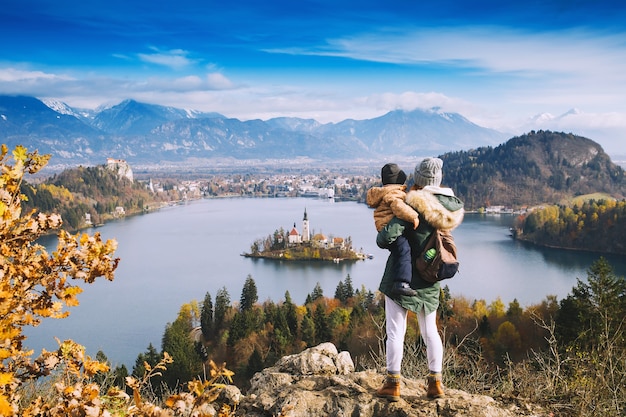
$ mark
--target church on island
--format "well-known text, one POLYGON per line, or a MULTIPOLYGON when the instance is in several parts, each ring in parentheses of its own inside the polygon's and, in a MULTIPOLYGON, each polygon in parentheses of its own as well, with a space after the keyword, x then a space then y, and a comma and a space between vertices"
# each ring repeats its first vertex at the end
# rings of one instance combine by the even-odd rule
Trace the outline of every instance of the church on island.
POLYGON ((336 237, 329 239, 324 235, 320 233, 311 236, 310 225, 308 218, 307 212, 305 207, 302 225, 302 232, 300 235, 295 222, 288 236, 288 245, 293 246, 300 244, 308 244, 311 246, 319 248, 332 248, 345 249, 346 242, 344 238, 336 237))
POLYGON ((305 207, 302 228, 302 234, 299 233, 296 227, 295 221, 293 227, 289 233, 288 238, 288 244, 296 244, 310 241, 310 235, 309 222, 306 209, 305 207))
POLYGON ((299 232, 295 222, 292 229, 287 233, 275 233, 266 239, 260 239, 251 244, 251 253, 243 253, 242 256, 258 258, 300 261, 310 260, 315 261, 332 261, 336 263, 346 260, 360 260, 368 258, 363 254, 355 252, 352 248, 351 238, 334 237, 328 238, 321 233, 312 233, 307 211, 305 207, 302 223, 302 233, 299 232))

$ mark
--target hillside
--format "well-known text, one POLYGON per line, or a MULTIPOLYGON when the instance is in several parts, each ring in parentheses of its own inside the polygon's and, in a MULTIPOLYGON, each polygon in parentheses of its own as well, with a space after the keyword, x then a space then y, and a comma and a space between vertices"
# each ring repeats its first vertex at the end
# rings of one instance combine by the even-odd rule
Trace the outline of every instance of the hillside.
POLYGON ((39 184, 33 184, 23 183, 22 192, 29 199, 22 204, 26 211, 34 208, 45 213, 57 213, 61 215, 64 229, 72 231, 93 225, 97 225, 117 217, 145 212, 157 208, 171 196, 159 195, 149 190, 145 184, 134 182, 114 170, 108 169, 106 165, 99 165, 92 167, 80 167, 66 170, 39 184))
POLYGON ((533 131, 527 134, 513 138, 498 147, 483 147, 473 150, 448 153, 443 155, 444 165, 444 184, 453 188, 470 210, 488 206, 501 205, 516 208, 541 204, 554 204, 566 199, 580 195, 598 192, 605 193, 621 200, 626 194, 626 178, 624 170, 612 162, 600 145, 590 139, 570 134, 547 131, 533 131))

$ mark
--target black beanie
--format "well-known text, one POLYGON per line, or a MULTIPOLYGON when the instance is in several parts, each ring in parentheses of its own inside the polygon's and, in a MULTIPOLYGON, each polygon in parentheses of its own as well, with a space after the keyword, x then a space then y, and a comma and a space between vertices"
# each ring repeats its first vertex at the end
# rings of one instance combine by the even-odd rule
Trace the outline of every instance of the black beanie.
POLYGON ((404 184, 407 178, 406 174, 399 168, 397 164, 393 163, 388 163, 383 166, 381 170, 381 179, 383 185, 392 184, 404 184))

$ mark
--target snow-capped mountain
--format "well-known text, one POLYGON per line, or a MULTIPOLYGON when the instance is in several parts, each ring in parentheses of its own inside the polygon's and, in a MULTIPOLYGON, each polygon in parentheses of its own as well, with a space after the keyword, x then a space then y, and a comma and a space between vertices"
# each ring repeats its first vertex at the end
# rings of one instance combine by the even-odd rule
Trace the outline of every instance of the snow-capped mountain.
POLYGON ((314 120, 283 117, 263 121, 259 120, 243 121, 226 117, 217 113, 206 113, 127 100, 89 113, 57 101, 41 101, 33 97, 17 96, 0 96, 0 140, 10 146, 21 145, 54 155, 51 163, 76 164, 100 163, 108 157, 124 159, 132 163, 158 163, 162 161, 183 162, 192 157, 196 160, 223 157, 242 159, 264 159, 305 157, 321 160, 327 160, 437 155, 446 152, 499 144, 508 139, 506 134, 478 126, 457 113, 445 113, 438 109, 406 111, 393 111, 376 118, 364 120, 347 120, 337 123, 322 124, 314 120))

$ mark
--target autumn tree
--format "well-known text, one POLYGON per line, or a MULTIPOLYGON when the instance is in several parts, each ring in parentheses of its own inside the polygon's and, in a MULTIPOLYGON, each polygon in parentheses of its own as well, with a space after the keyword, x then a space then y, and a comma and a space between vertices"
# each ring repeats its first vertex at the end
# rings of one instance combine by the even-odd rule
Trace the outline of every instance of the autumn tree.
MULTIPOLYGON (((17 146, 10 155, 6 144, 0 147, 0 369, 0 416, 14 416, 31 413, 30 405, 24 410, 19 410, 20 389, 24 381, 48 375, 61 363, 80 363, 76 369, 83 375, 94 376, 97 372, 108 370, 108 366, 83 355, 84 348, 71 341, 64 341, 57 352, 44 352, 34 361, 31 356, 33 352, 24 349, 23 343, 26 337, 23 333, 24 326, 38 326, 44 318, 64 318, 70 314, 63 308, 79 305, 77 295, 83 291, 80 287, 71 283, 77 280, 92 284, 99 276, 112 281, 119 259, 113 257, 117 244, 114 240, 102 241, 99 234, 72 235, 60 229, 62 222, 60 215, 38 213, 34 210, 22 213, 22 202, 26 197, 20 191, 25 174, 34 174, 47 164, 49 156, 27 151, 23 146, 17 146), (59 229, 57 250, 50 255, 42 245, 36 243, 38 237, 59 229)), ((66 388, 60 383, 60 390, 66 388)))
POLYGON ((495 358, 499 361, 503 361, 507 357, 517 359, 521 348, 521 337, 514 324, 508 321, 504 321, 498 328, 493 336, 493 342, 497 357, 495 358))

